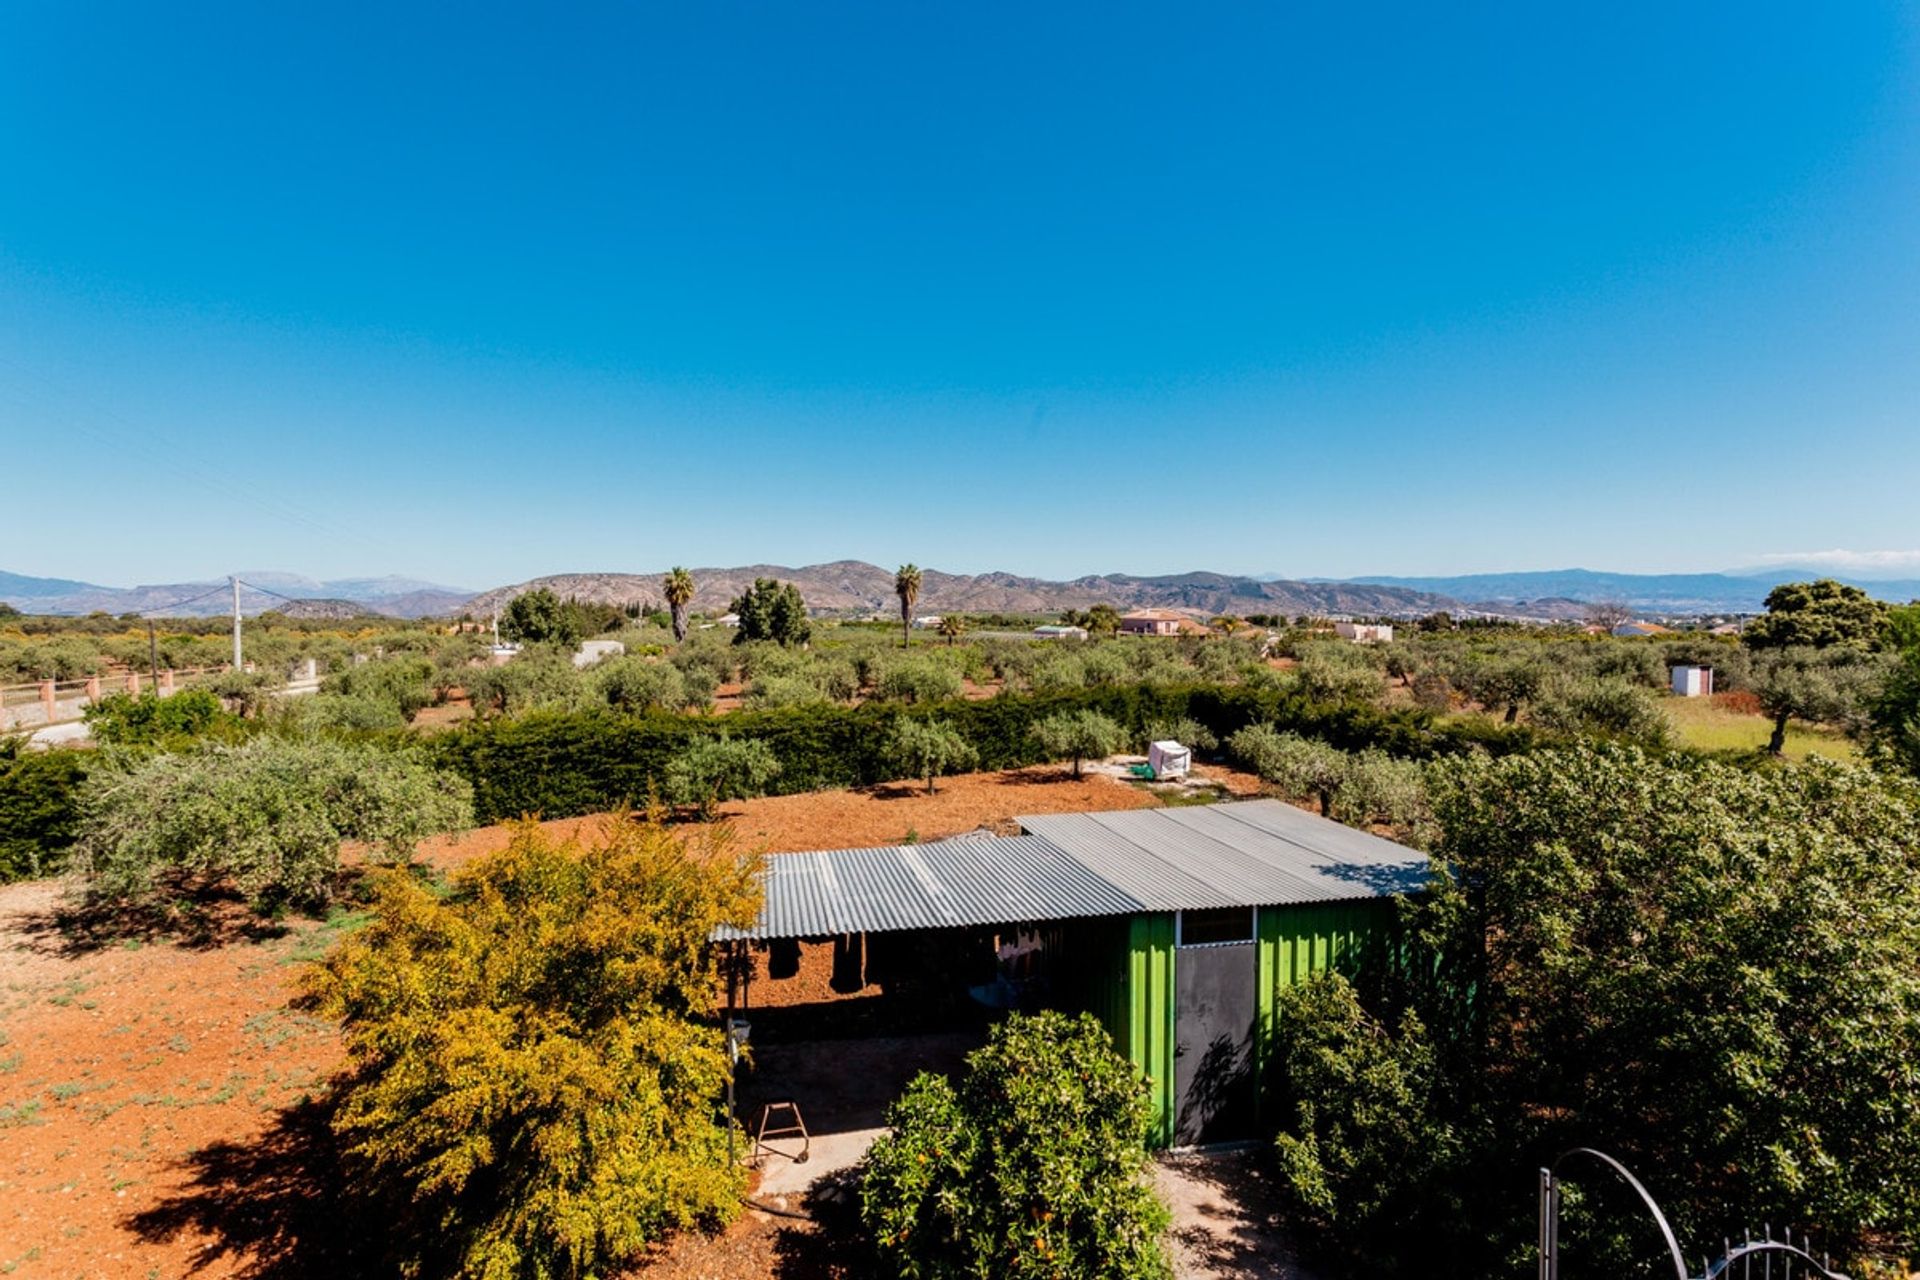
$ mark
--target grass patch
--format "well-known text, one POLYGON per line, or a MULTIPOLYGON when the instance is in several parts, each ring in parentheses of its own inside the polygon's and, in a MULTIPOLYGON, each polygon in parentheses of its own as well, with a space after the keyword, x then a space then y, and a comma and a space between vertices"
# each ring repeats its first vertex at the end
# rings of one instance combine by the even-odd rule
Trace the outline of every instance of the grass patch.
POLYGON ((0 1104, 0 1128, 17 1127, 30 1124, 42 1123, 38 1117, 41 1105, 38 1099, 30 1099, 17 1104, 0 1104))
POLYGON ((283 963, 313 963, 322 960, 340 940, 365 927, 374 916, 370 910, 340 908, 336 907, 314 928, 301 935, 283 958, 283 963))
MULTIPOLYGON (((1772 734, 1772 721, 1764 715, 1752 714, 1728 708, 1714 699, 1670 697, 1662 702, 1678 743, 1704 752, 1755 752, 1764 750, 1772 734)), ((1787 758, 1802 759, 1814 754, 1854 764, 1861 760, 1857 746, 1840 732, 1791 720, 1788 725, 1784 751, 1787 758)))

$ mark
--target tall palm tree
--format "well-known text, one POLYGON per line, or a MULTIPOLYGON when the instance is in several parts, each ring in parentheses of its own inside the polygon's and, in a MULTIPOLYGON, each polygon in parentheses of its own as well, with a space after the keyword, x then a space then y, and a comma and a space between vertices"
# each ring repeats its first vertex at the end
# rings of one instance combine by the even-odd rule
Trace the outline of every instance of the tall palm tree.
POLYGON ((964 617, 956 613, 943 614, 937 628, 938 634, 946 638, 948 645, 952 647, 956 639, 966 631, 966 621, 964 617))
POLYGON ((695 583, 692 575, 686 568, 675 566, 663 579, 663 592, 671 610, 672 629, 677 643, 684 640, 687 632, 687 606, 695 594, 695 583))
POLYGON ((922 583, 922 572, 917 566, 909 563, 900 567, 896 574, 895 589, 900 601, 900 607, 903 626, 903 646, 910 645, 910 633, 913 607, 919 596, 922 583))

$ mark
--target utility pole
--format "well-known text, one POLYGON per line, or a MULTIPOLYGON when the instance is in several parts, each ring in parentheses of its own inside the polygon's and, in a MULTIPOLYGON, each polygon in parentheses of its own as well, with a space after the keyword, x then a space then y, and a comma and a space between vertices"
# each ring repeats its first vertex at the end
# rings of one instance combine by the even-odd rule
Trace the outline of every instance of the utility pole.
POLYGON ((233 629, 233 657, 232 662, 234 673, 243 671, 243 659, 240 602, 240 583, 237 576, 229 576, 232 589, 233 611, 232 623, 233 629))
POLYGON ((147 628, 149 633, 150 667, 154 693, 157 698, 161 692, 157 656, 157 641, 154 621, 150 616, 147 620, 147 628))

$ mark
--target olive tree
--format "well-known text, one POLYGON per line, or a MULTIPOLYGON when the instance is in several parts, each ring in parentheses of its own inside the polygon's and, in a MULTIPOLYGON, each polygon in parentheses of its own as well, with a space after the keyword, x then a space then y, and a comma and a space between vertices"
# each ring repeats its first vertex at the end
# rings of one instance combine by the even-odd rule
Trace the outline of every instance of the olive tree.
POLYGON ((1035 742, 1053 759, 1071 759, 1073 777, 1080 778, 1083 760, 1102 758, 1122 749, 1126 741, 1125 731, 1112 719, 1096 711, 1084 710, 1057 713, 1036 722, 1029 731, 1035 742))
POLYGON ((138 899, 227 882, 265 908, 323 903, 333 892, 343 841, 361 842, 376 860, 407 862, 419 841, 430 835, 463 827, 471 821, 471 789, 462 778, 434 769, 412 754, 322 739, 294 739, 264 734, 238 746, 212 745, 194 751, 141 756, 108 753, 89 774, 82 793, 82 818, 69 865, 84 878, 91 895, 111 899, 138 899))
POLYGON ((978 752, 958 730, 946 722, 903 717, 896 722, 883 747, 883 757, 905 776, 926 779, 928 794, 935 794, 937 776, 961 772, 978 762, 978 752))

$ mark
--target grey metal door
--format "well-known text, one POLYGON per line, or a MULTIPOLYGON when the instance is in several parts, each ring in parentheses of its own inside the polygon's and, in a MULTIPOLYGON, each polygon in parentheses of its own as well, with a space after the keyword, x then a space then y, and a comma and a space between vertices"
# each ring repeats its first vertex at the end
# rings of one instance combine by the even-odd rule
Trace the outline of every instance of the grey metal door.
POLYGON ((1255 945, 1248 943, 1178 948, 1175 961, 1175 1142, 1179 1145, 1196 1145, 1242 1139, 1253 1136, 1253 1084, 1251 1072, 1251 1038, 1255 1012, 1255 945))

